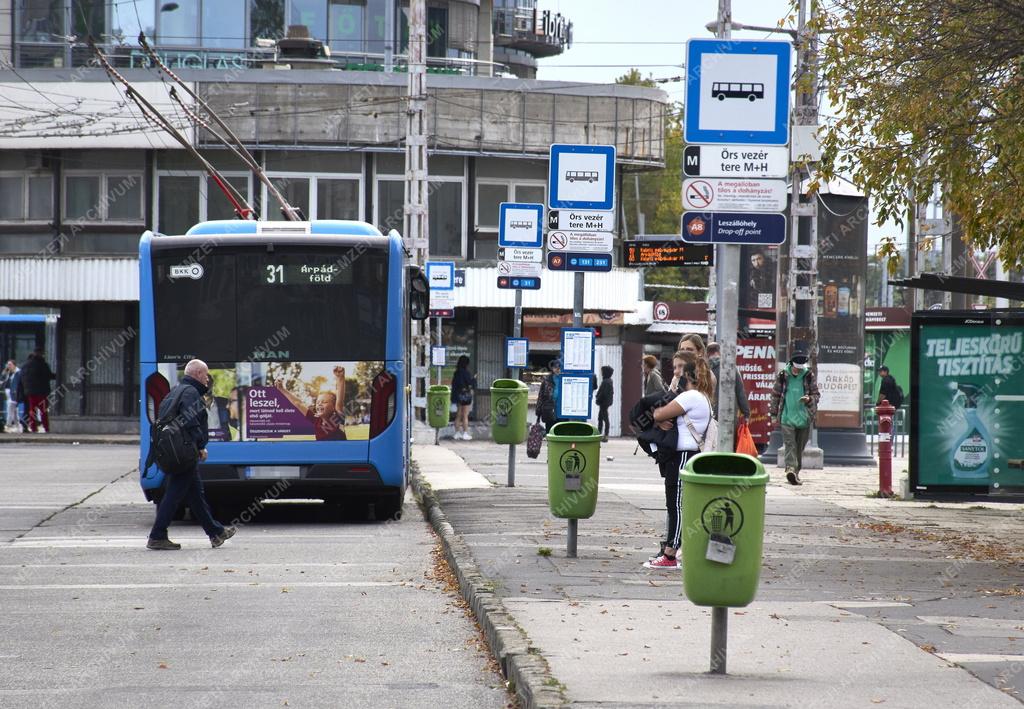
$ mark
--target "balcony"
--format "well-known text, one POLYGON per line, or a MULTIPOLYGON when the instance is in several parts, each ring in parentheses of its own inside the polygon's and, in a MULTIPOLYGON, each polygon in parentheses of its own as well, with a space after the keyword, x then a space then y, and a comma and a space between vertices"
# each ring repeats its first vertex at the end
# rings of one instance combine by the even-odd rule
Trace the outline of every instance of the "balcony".
POLYGON ((559 13, 553 15, 550 10, 528 9, 495 9, 493 26, 494 44, 498 47, 505 47, 522 50, 536 57, 548 57, 557 55, 571 47, 572 37, 572 23, 559 13))

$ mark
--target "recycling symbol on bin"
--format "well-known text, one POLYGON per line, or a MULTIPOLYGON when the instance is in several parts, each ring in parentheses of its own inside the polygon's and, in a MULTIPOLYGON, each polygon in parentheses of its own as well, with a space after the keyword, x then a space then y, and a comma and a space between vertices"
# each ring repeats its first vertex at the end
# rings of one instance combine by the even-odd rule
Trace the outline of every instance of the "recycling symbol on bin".
POLYGON ((709 501, 704 507, 701 514, 701 522, 704 529, 708 534, 721 534, 732 536, 738 533, 743 526, 744 514, 741 507, 735 500, 725 497, 717 497, 709 501))
POLYGON ((586 458, 578 449, 570 449, 562 454, 559 461, 560 468, 563 474, 577 476, 586 468, 586 458))
POLYGON ((513 407, 511 400, 507 398, 502 398, 497 400, 495 407, 497 415, 497 424, 503 426, 508 425, 508 417, 513 407))

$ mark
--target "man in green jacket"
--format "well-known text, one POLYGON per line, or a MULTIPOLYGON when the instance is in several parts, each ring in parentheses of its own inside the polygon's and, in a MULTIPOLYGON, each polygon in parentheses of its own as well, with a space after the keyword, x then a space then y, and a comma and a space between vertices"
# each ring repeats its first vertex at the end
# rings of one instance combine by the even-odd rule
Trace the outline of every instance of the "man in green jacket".
POLYGON ((809 368, 809 358, 805 348, 797 343, 788 363, 777 375, 771 398, 770 413, 780 426, 783 436, 787 482, 793 485, 801 485, 800 472, 802 465, 802 453, 809 439, 820 396, 813 371, 809 368))

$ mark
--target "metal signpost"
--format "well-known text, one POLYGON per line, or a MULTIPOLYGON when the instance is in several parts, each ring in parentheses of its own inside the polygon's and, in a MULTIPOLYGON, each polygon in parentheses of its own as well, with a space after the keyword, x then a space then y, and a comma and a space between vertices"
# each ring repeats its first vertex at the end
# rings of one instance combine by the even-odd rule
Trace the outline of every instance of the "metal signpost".
MULTIPOLYGON (((554 229, 548 240, 549 251, 547 263, 549 269, 574 271, 573 328, 583 328, 585 271, 610 271, 612 266, 612 241, 598 234, 613 232, 615 224, 616 150, 614 146, 553 144, 550 148, 548 190, 549 228, 554 229), (586 251, 576 248, 570 252, 570 243, 590 245, 586 251), (558 245, 564 243, 564 251, 556 247, 552 252, 552 237, 558 245), (607 243, 606 252, 597 249, 607 243)), ((577 555, 578 519, 568 519, 567 556, 574 559, 577 555)), ((592 366, 586 376, 588 391, 591 384, 592 366)), ((579 383, 570 380, 570 387, 576 392, 579 383)))
MULTIPOLYGON (((522 329, 522 289, 536 290, 540 288, 543 263, 543 251, 544 205, 537 203, 501 203, 499 207, 498 264, 497 288, 502 289, 515 289, 513 339, 521 339, 522 329)), ((509 444, 507 486, 515 487, 515 444, 509 444)), ((525 367, 525 359, 521 365, 508 364, 510 379, 518 379, 520 367, 525 367)))
MULTIPOLYGON (((732 392, 735 379, 735 352, 738 324, 739 244, 782 244, 786 237, 786 218, 780 213, 786 206, 785 182, 763 176, 778 176, 780 154, 789 141, 790 43, 782 41, 731 40, 729 3, 720 1, 718 39, 691 39, 687 44, 686 112, 683 135, 689 151, 683 158, 687 176, 681 193, 684 210, 682 233, 685 242, 720 244, 715 266, 717 338, 721 346, 720 391, 732 392), (722 177, 702 174, 705 167, 709 173, 722 173, 722 177)), ((719 396, 719 450, 734 449, 735 403, 733 396, 719 396)))
MULTIPOLYGON (((777 181, 765 178, 780 178, 780 151, 764 148, 789 144, 789 129, 791 45, 785 41, 731 40, 731 0, 719 0, 716 39, 692 39, 687 43, 686 112, 684 124, 684 176, 682 199, 685 210, 681 232, 686 242, 718 244, 713 317, 717 320, 717 336, 721 349, 719 388, 719 429, 718 450, 734 450, 735 399, 732 395, 736 372, 740 244, 780 244, 785 241, 786 219, 780 213, 786 206, 777 181)), ((727 608, 714 607, 712 615, 711 673, 726 673, 727 608)), ((794 202, 799 191, 799 180, 793 186, 794 202)))

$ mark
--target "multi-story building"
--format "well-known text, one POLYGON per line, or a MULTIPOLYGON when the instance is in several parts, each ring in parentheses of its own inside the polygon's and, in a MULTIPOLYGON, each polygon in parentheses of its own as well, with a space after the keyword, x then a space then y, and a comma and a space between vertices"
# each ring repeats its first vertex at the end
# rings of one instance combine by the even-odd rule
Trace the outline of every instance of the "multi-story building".
MULTIPOLYGON (((129 81, 231 180, 267 220, 282 218, 254 176, 207 131, 193 126, 135 40, 141 28, 162 58, 231 125, 281 191, 311 219, 346 218, 402 229, 406 15, 407 2, 395 0, 0 0, 0 233, 0 313, 50 315, 45 346, 60 377, 61 393, 55 402, 55 430, 131 430, 138 405, 134 335, 138 319, 137 239, 144 229, 178 234, 199 220, 233 217, 231 207, 181 146, 152 125, 92 61, 85 40, 90 34, 129 81), (390 48, 395 72, 385 71, 390 48)), ((663 127, 668 98, 659 90, 632 86, 567 84, 513 76, 534 76, 526 56, 543 56, 567 47, 572 26, 526 1, 428 0, 429 69, 430 256, 455 260, 464 275, 456 292, 457 315, 445 330, 450 344, 471 356, 482 387, 477 405, 487 407, 487 382, 503 374, 502 338, 511 332, 512 292, 496 289, 497 214, 500 201, 544 202, 548 146, 555 142, 617 145, 620 173, 664 166, 663 127), (533 18, 516 31, 519 16, 533 18), (505 31, 508 12, 515 31, 505 31)), ((603 323, 598 358, 619 365, 623 327, 637 310, 637 274, 616 268, 611 274, 588 274, 586 306, 591 319, 603 323)), ((572 309, 572 274, 546 272, 543 290, 524 295, 536 366, 558 349, 549 331, 572 309)))

